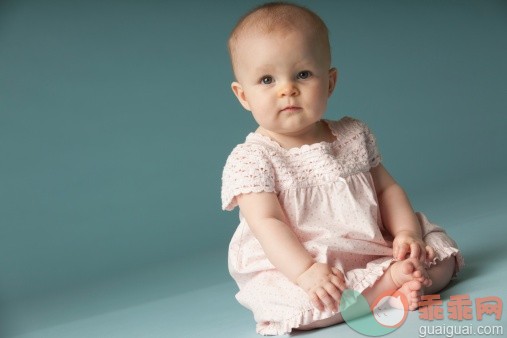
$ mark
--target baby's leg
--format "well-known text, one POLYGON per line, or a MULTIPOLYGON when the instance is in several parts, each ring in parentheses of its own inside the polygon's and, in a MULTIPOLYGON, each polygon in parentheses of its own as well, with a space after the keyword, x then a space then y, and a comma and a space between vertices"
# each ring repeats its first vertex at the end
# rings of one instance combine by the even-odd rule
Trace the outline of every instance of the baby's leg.
POLYGON ((428 275, 432 282, 431 286, 425 288, 424 291, 425 294, 432 294, 438 292, 444 288, 450 281, 454 273, 456 261, 455 257, 452 256, 439 262, 428 270, 428 275))

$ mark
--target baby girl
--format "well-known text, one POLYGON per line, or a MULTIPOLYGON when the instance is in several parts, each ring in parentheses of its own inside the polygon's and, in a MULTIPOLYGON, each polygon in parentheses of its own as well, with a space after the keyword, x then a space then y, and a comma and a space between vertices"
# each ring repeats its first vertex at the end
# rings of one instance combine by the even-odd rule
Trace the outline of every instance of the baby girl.
POLYGON ((232 32, 228 44, 236 82, 231 83, 232 90, 243 107, 251 113, 259 127, 247 136, 245 142, 235 147, 227 159, 222 178, 222 206, 224 210, 240 209, 240 223, 231 241, 229 249, 229 269, 239 288, 236 299, 254 313, 258 333, 266 335, 284 334, 296 329, 309 329, 332 325, 343 321, 338 308, 342 291, 347 288, 361 293, 370 303, 387 290, 400 291, 407 297, 410 311, 416 309, 422 293, 435 293, 445 287, 463 264, 463 259, 454 241, 439 227, 429 222, 423 214, 414 212, 404 191, 383 166, 374 136, 363 122, 347 116, 335 121, 323 119, 328 99, 336 86, 338 71, 332 67, 327 27, 315 13, 303 7, 285 3, 269 3, 256 8, 241 19, 232 32))

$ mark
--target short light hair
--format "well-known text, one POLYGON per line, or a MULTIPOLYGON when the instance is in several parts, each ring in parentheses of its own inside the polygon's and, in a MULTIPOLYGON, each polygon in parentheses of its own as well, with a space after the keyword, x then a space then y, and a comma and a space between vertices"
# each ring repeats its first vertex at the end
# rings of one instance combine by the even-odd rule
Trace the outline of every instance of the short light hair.
POLYGON ((312 11, 305 7, 298 5, 285 2, 270 2, 257 7, 245 14, 238 22, 230 34, 228 41, 228 48, 231 60, 233 70, 235 73, 236 53, 238 41, 252 31, 265 34, 276 33, 282 33, 296 30, 304 32, 311 35, 315 39, 320 40, 324 49, 329 62, 331 62, 331 55, 328 28, 320 17, 312 11))

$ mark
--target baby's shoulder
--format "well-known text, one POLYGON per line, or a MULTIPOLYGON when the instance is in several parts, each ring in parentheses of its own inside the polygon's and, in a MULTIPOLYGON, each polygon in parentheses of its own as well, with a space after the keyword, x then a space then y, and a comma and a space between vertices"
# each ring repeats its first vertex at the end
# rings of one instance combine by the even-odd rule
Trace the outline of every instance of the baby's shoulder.
POLYGON ((329 126, 334 133, 334 134, 343 136, 350 135, 358 134, 362 133, 369 132, 369 129, 366 124, 362 121, 358 119, 349 116, 345 116, 338 120, 327 120, 329 126))
POLYGON ((262 144, 255 142, 253 142, 247 138, 247 140, 243 143, 236 145, 230 153, 229 158, 237 158, 248 157, 252 158, 259 157, 266 157, 269 153, 269 148, 262 144))
POLYGON ((231 152, 228 157, 226 163, 226 167, 257 167, 266 167, 270 164, 273 154, 269 147, 266 146, 261 143, 251 141, 247 136, 247 140, 243 143, 236 145, 231 152))

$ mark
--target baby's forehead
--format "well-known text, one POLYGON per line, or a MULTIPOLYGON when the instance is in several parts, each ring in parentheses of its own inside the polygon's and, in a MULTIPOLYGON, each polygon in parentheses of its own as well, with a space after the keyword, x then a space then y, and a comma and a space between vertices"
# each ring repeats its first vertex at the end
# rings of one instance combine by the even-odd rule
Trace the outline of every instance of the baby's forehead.
POLYGON ((231 33, 228 43, 229 50, 232 63, 234 70, 236 67, 238 53, 241 49, 254 39, 262 37, 284 36, 295 33, 301 33, 300 36, 308 38, 322 47, 330 60, 330 50, 327 27, 323 21, 314 13, 304 8, 297 6, 279 4, 270 6, 252 12, 241 19, 231 33))
POLYGON ((265 35, 278 34, 282 35, 294 32, 298 32, 302 34, 320 35, 327 38, 327 28, 321 29, 316 23, 309 19, 305 20, 303 18, 299 18, 299 20, 294 20, 290 17, 282 18, 259 17, 259 18, 254 17, 245 20, 241 26, 237 28, 236 37, 238 39, 261 35, 265 35))
POLYGON ((281 38, 282 40, 288 36, 296 37, 305 43, 315 45, 317 44, 327 49, 327 34, 322 34, 318 30, 292 25, 252 25, 245 28, 234 37, 230 42, 230 49, 233 54, 244 47, 248 47, 253 40, 271 40, 281 38))
POLYGON ((285 33, 299 31, 327 39, 328 35, 328 31, 326 26, 322 19, 314 13, 306 8, 295 5, 283 4, 273 4, 262 6, 258 9, 251 12, 242 18, 236 25, 231 33, 230 42, 234 43, 259 33, 266 34, 285 33))
POLYGON ((242 32, 238 37, 237 42, 238 46, 241 45, 247 45, 253 40, 270 40, 287 37, 288 36, 301 36, 301 38, 307 37, 308 33, 303 30, 295 29, 297 28, 281 27, 276 28, 272 27, 251 27, 251 28, 242 32))
POLYGON ((316 51, 319 51, 325 54, 329 54, 330 50, 327 35, 320 34, 314 30, 314 31, 297 27, 282 27, 265 29, 265 27, 252 27, 251 29, 243 31, 241 35, 230 45, 231 49, 231 56, 235 57, 239 56, 238 54, 244 55, 243 52, 245 49, 251 51, 252 44, 259 46, 258 43, 265 46, 264 43, 268 44, 270 49, 276 49, 277 46, 281 47, 287 43, 293 43, 297 41, 296 45, 292 46, 306 46, 305 49, 310 48, 316 51))

